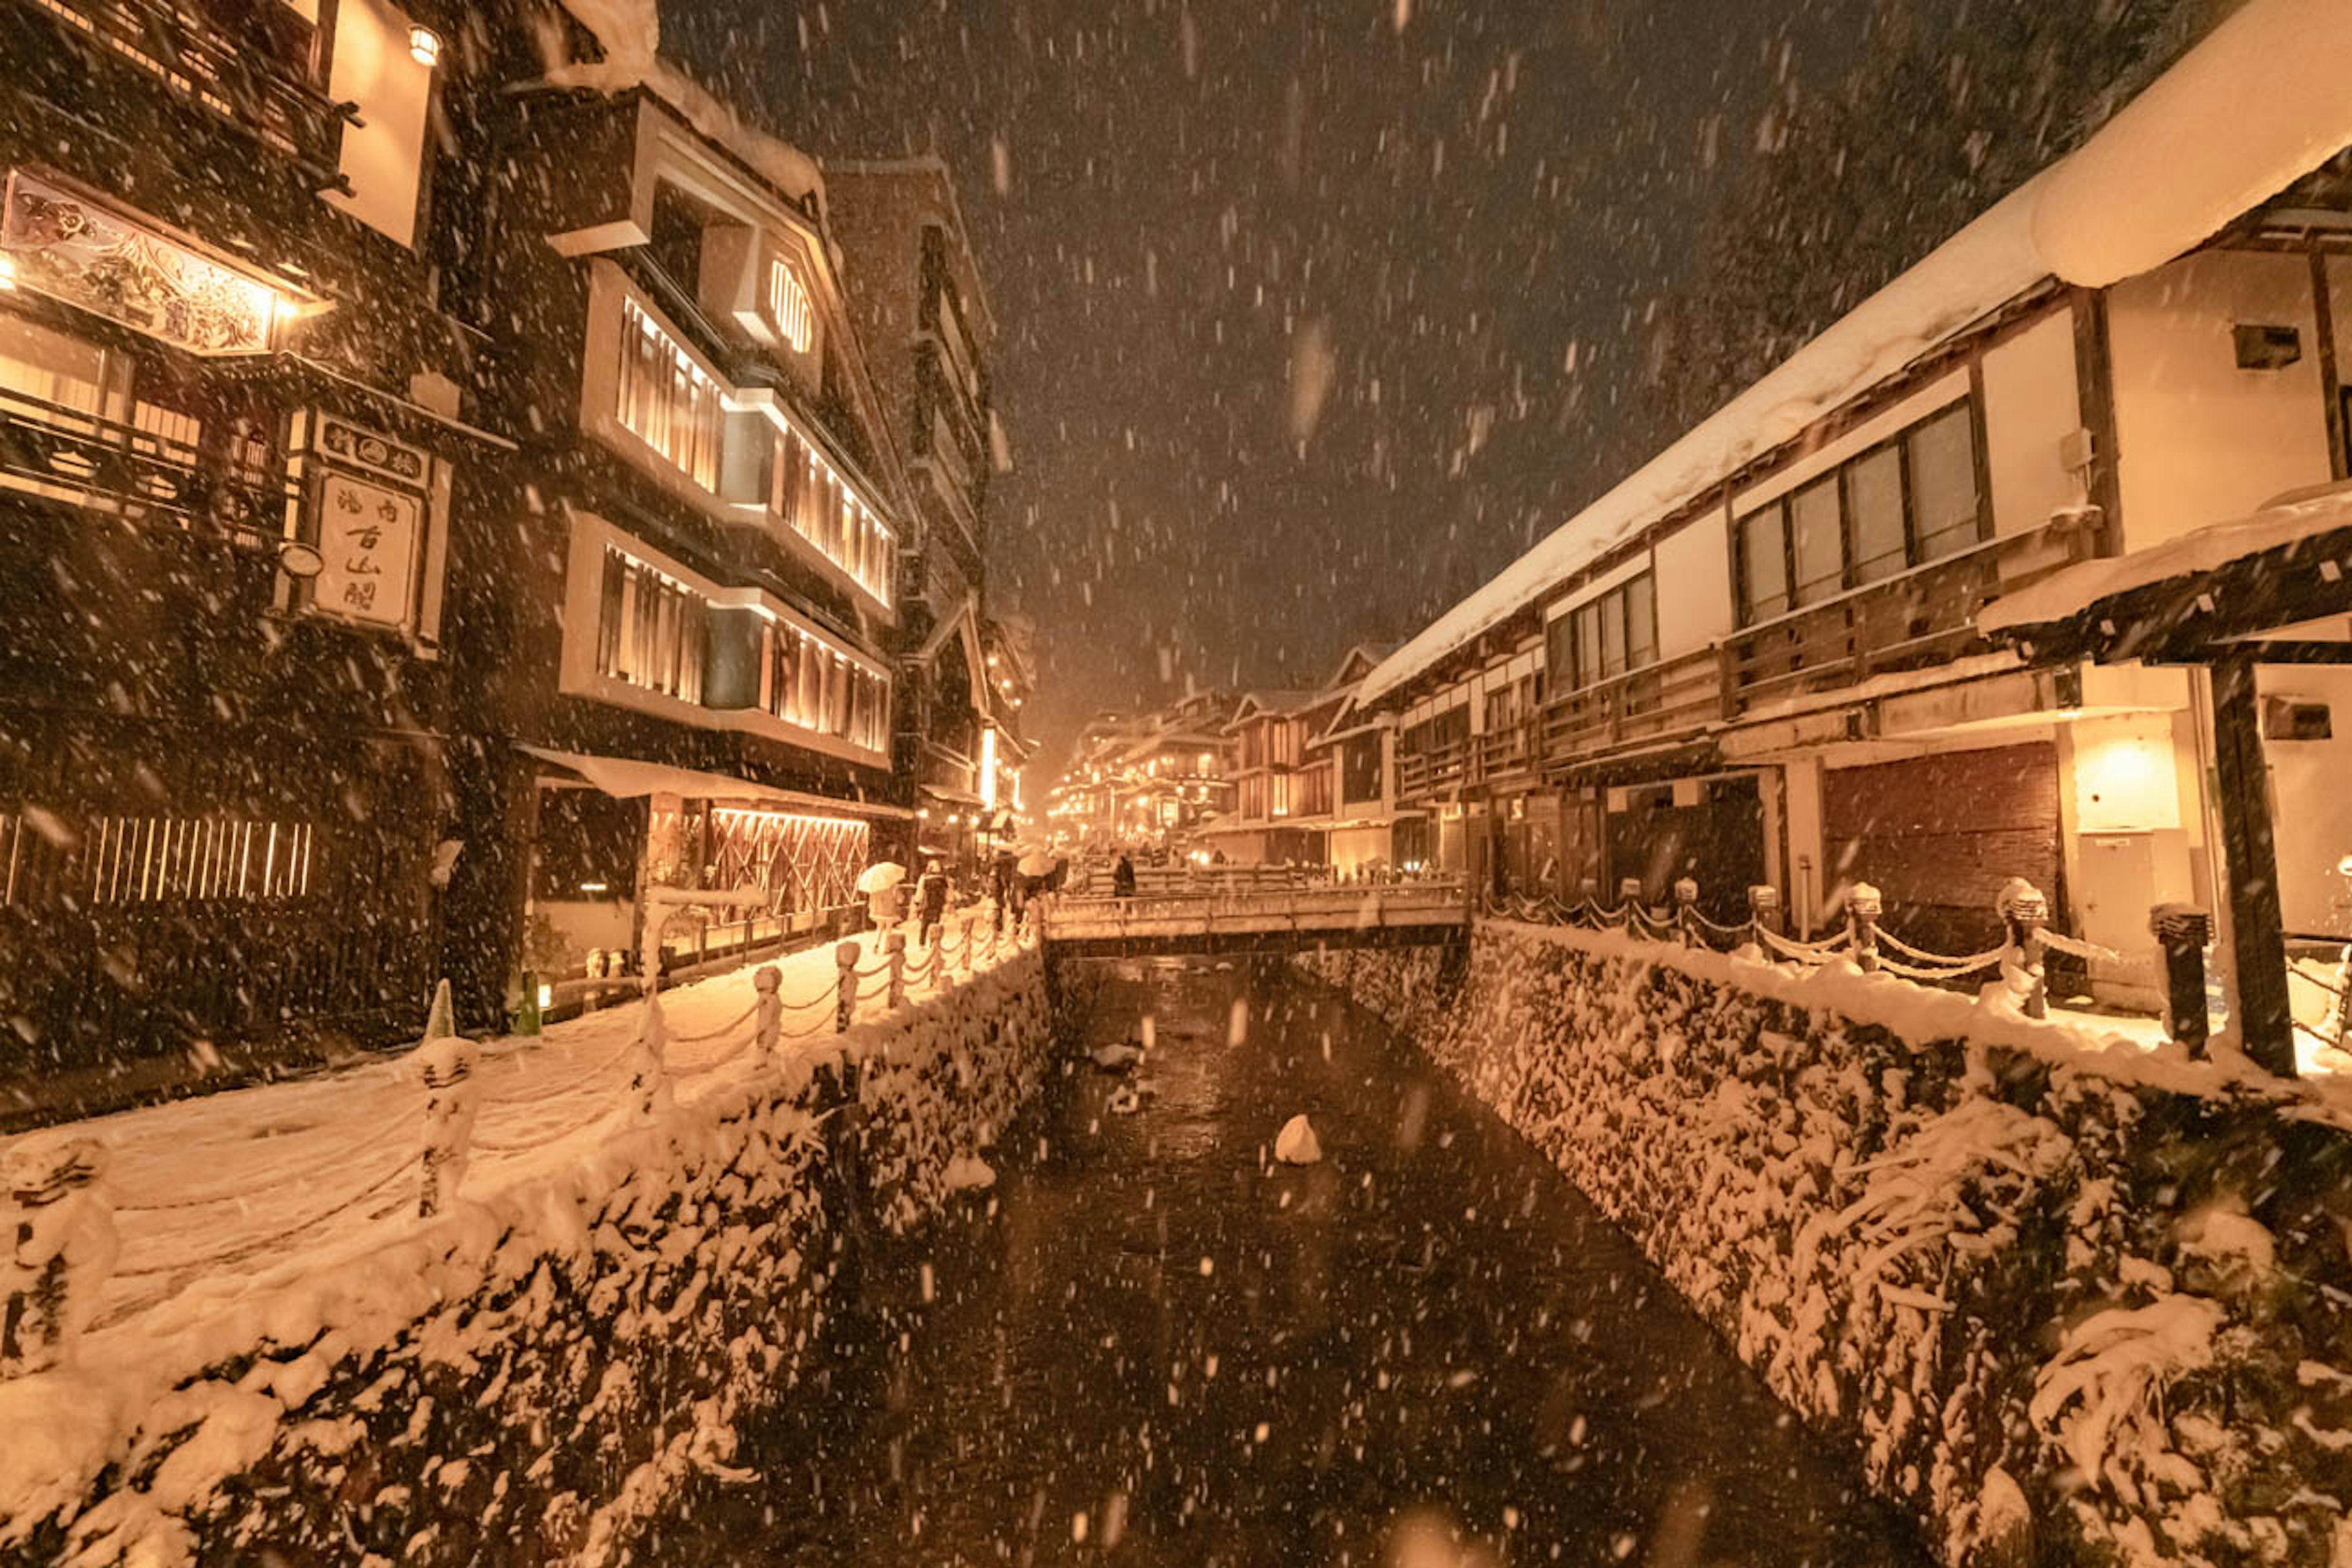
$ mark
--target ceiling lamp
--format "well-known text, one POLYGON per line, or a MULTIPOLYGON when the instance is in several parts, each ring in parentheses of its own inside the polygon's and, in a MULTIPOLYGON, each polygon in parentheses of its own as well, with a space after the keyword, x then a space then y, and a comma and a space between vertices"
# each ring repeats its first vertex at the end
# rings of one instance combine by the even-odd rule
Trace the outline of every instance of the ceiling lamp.
POLYGON ((411 27, 409 35, 409 45, 412 57, 416 62, 429 69, 436 66, 440 56, 441 41, 436 33, 419 24, 411 27))

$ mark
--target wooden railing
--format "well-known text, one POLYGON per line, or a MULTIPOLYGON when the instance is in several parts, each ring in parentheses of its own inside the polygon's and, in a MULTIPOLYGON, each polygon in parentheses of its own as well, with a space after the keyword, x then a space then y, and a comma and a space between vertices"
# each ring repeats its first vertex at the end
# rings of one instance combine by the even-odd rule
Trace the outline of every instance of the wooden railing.
POLYGON ((11 392, 0 390, 0 493, 29 494, 100 510, 136 522, 159 521, 188 532, 254 546, 282 535, 291 489, 281 468, 259 478, 240 474, 198 448, 133 426, 11 392))
POLYGON ((1976 610, 1995 593, 2016 590, 2097 552, 2097 532, 2071 519, 1980 543, 1960 553, 1737 632, 1721 642, 1559 695, 1534 717, 1423 752, 1400 751, 1397 761, 1400 800, 1423 801, 1523 775, 1542 774, 1631 743, 1695 735, 1777 700, 1855 684, 1878 674, 1934 667, 1971 650, 1979 641, 1972 622, 1976 610))
POLYGON ((1623 743, 1695 731, 1722 716, 1721 666, 1717 649, 1709 647, 1607 679, 1554 700, 1543 709, 1540 749, 1545 761, 1569 762, 1623 743))
POLYGON ((1730 720, 1766 703, 1861 682, 1875 675, 1927 668, 1951 660, 1979 641, 1972 617, 1985 601, 2001 592, 2016 590, 2095 553, 2096 535, 2069 523, 2056 523, 1978 543, 1967 551, 1741 630, 1725 642, 1723 652, 1724 717, 1730 720))
POLYGON ((16 0, 11 10, 40 16, 140 68, 175 94, 224 119, 238 131, 294 159, 315 186, 340 185, 340 138, 353 106, 334 103, 307 80, 310 27, 291 8, 276 5, 253 7, 257 20, 231 26, 197 0, 16 0))

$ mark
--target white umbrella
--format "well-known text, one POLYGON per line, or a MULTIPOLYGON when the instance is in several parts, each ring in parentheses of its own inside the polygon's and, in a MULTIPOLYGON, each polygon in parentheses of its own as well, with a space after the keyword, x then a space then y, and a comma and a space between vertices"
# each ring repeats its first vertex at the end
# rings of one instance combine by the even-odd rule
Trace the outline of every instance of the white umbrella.
POLYGON ((1034 852, 1023 857, 1017 863, 1017 868, 1020 874, 1025 877, 1045 877, 1053 871, 1056 863, 1055 858, 1042 852, 1034 852))
POLYGON ((908 871, 904 866, 897 862, 882 861, 869 867, 856 879, 856 889, 859 894, 869 895, 898 886, 907 879, 908 871))

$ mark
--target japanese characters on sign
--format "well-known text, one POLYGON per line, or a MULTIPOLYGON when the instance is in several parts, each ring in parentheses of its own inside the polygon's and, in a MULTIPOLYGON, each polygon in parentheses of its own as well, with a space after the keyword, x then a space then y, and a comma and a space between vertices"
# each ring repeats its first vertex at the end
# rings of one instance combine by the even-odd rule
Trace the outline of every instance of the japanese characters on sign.
POLYGON ((423 498, 392 489, 331 467, 325 471, 319 490, 317 545, 324 565, 312 584, 315 607, 321 612, 384 626, 405 626, 410 619, 415 575, 415 554, 421 533, 423 498))

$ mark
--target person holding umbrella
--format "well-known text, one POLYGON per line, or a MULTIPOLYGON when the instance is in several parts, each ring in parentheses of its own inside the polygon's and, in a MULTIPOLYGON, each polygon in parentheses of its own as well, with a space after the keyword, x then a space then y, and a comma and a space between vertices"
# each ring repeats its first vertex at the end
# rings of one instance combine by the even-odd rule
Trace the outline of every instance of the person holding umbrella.
POLYGON ((907 868, 898 862, 883 861, 869 867, 860 876, 856 885, 856 890, 867 897, 870 918, 875 931, 879 933, 894 929, 906 916, 906 896, 903 885, 907 875, 907 868))
POLYGON ((1021 907, 1021 925, 1025 931, 1031 910, 1035 907, 1037 899, 1045 889, 1047 879, 1055 867, 1055 858, 1042 848, 1031 848, 1022 856, 1015 868, 1019 875, 1018 892, 1021 907))

